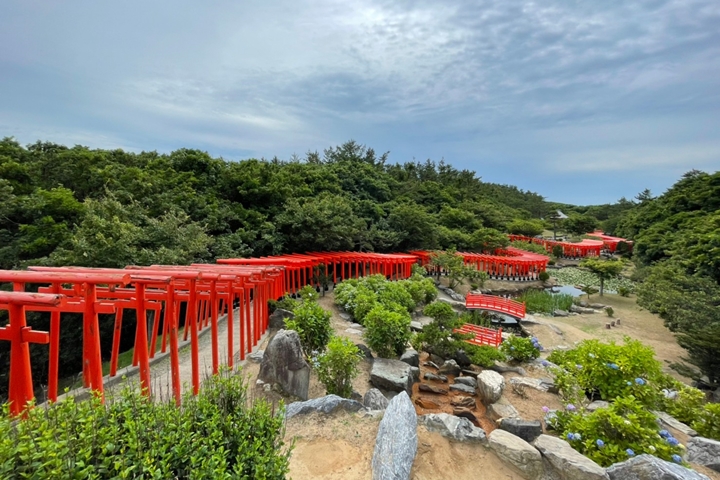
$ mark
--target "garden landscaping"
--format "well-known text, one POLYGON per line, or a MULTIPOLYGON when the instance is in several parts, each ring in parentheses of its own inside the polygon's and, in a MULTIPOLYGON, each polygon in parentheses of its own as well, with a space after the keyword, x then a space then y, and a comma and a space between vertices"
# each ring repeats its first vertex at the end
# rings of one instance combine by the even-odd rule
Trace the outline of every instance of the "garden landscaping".
MULTIPOLYGON (((419 382, 412 382, 411 395, 418 418, 416 455, 412 467, 411 478, 477 478, 477 472, 482 470, 487 478, 537 478, 534 471, 523 470, 525 464, 540 465, 531 459, 551 458, 556 439, 568 447, 567 456, 580 451, 603 467, 626 460, 633 460, 632 468, 645 461, 648 453, 685 463, 690 436, 670 426, 659 427, 649 407, 662 405, 666 411, 696 426, 704 422, 710 432, 715 418, 711 409, 705 413, 690 392, 695 391, 676 382, 678 378, 686 381, 668 366, 683 353, 659 318, 638 308, 633 298, 606 294, 600 301, 614 310, 614 318, 622 321, 610 330, 605 328, 608 318, 602 309, 594 314, 573 314, 567 317, 529 316, 523 328, 538 340, 516 338, 527 343, 505 342, 504 349, 507 353, 532 351, 536 345, 543 345, 542 357, 515 363, 523 369, 500 374, 505 386, 497 400, 490 403, 480 388, 450 389, 451 385, 471 384, 481 372, 496 373, 473 365, 464 366, 456 375, 444 373, 447 381, 438 378, 444 366, 437 357, 421 351, 417 359, 419 382), (543 437, 526 442, 525 461, 513 465, 519 431, 510 424, 500 428, 502 416, 539 424, 543 437), (466 430, 467 437, 453 435, 439 415, 453 413, 473 427, 481 426, 487 436, 481 441, 471 440, 473 430, 466 430), (597 389, 606 384, 618 390, 594 392, 606 398, 619 398, 609 407, 591 413, 586 408, 591 402, 580 391, 597 389), (601 429, 598 425, 620 421, 629 431, 601 429), (671 402, 660 393, 662 389, 679 392, 680 403, 671 402), (623 337, 639 339, 656 353, 636 342, 623 343, 623 337), (617 342, 616 348, 593 342, 597 340, 617 342), (684 406, 687 396, 693 398, 692 408, 684 406), (584 355, 593 361, 584 363, 577 358, 584 355), (450 438, 437 434, 439 426, 450 438)), ((314 478, 371 478, 374 441, 383 414, 359 407, 359 412, 314 413, 294 416, 288 420, 285 441, 296 442, 290 461, 290 476, 295 479, 314 478)), ((350 314, 335 304, 339 289, 343 306, 348 302, 342 287, 318 299, 319 304, 331 313, 330 324, 334 333, 348 338, 352 344, 368 344, 367 325, 356 324, 350 314)), ((361 404, 366 393, 378 385, 372 381, 373 361, 364 356, 357 364, 357 375, 350 384, 361 404)), ((253 394, 275 401, 291 399, 267 383, 254 384, 253 394)), ((308 398, 322 398, 327 391, 312 368, 308 398)), ((404 297, 393 289, 394 294, 375 292, 375 298, 368 302, 381 304, 380 297, 404 297)), ((693 468, 710 478, 720 478, 713 470, 694 464, 693 468)), ((254 382, 260 366, 250 364, 243 370, 254 382)), ((425 311, 437 321, 446 311, 425 311)), ((387 356, 397 358, 399 352, 389 344, 387 356)), ((406 321, 403 313, 397 309, 399 324, 406 321)), ((513 368, 512 362, 495 365, 513 368)), ((360 293, 373 297, 363 286, 360 293)), ((609 478, 623 478, 616 471, 609 478)), ((462 428, 454 424, 456 435, 462 428)), ((706 478, 689 476, 672 478, 706 478)), ((412 366, 405 370, 411 375, 412 366)), ((387 398, 394 393, 385 391, 387 398)))

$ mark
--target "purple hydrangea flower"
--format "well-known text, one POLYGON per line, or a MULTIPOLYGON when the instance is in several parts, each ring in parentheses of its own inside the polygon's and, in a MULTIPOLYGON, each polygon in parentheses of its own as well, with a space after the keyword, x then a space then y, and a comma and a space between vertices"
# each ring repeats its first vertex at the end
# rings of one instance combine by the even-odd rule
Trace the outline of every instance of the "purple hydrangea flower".
POLYGON ((550 364, 551 363, 546 360, 542 360, 541 363, 542 366, 545 367, 549 366, 550 364))
POLYGON ((639 385, 645 385, 646 382, 641 378, 636 378, 635 381, 636 384, 639 385))
POLYGON ((568 404, 566 407, 567 410, 570 411, 575 411, 576 409, 576 407, 572 404, 568 404))
POLYGON ((544 413, 548 413, 550 410, 547 406, 544 406, 543 405, 542 410, 544 413))
POLYGON ((672 437, 670 437, 666 439, 666 442, 672 446, 676 446, 680 443, 679 442, 676 438, 672 437))

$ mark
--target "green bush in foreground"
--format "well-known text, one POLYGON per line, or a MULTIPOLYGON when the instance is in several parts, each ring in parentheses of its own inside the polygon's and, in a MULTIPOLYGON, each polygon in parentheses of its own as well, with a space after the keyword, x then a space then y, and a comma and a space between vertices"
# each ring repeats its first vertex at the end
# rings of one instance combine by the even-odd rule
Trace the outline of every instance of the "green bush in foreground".
POLYGON ((471 363, 486 368, 491 367, 497 361, 502 361, 506 360, 506 355, 497 348, 486 345, 479 346, 465 343, 463 349, 470 359, 471 363))
POLYGON ((284 479, 287 472, 290 449, 283 443, 284 415, 263 401, 256 401, 249 407, 244 380, 239 376, 225 373, 208 379, 197 397, 186 395, 182 407, 176 407, 174 402, 164 403, 142 397, 137 392, 127 390, 103 406, 97 398, 77 403, 72 399, 59 402, 47 408, 33 408, 26 419, 13 424, 6 405, 0 420, 0 479, 96 479, 175 478, 284 479))
POLYGON ((666 430, 660 430, 655 417, 643 404, 631 396, 616 399, 608 408, 602 408, 590 413, 580 413, 573 404, 569 404, 564 411, 557 412, 554 422, 555 427, 560 431, 573 448, 582 453, 602 466, 606 467, 614 463, 624 461, 633 456, 647 453, 666 460, 682 463, 680 456, 682 451, 678 441, 666 430))
POLYGON ((334 394, 349 399, 353 391, 352 384, 352 380, 358 375, 358 365, 362 358, 362 355, 358 347, 349 339, 345 337, 333 337, 328 344, 326 351, 317 357, 316 370, 320 381, 326 388, 328 394, 334 394))
POLYGON ((377 353, 377 355, 383 358, 389 358, 403 353, 410 338, 410 324, 411 320, 409 314, 389 310, 380 305, 374 308, 366 315, 364 324, 366 328, 364 336, 369 347, 377 353))

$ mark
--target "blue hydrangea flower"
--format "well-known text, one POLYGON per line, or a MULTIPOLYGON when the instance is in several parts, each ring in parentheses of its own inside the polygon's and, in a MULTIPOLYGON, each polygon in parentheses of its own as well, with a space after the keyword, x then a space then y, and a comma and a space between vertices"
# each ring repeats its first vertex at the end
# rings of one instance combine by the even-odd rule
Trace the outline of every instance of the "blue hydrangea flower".
POLYGON ((544 367, 546 367, 550 365, 550 364, 551 363, 546 360, 542 360, 541 365, 544 367))
POLYGON ((662 438, 668 438, 672 436, 669 431, 668 431, 664 429, 658 432, 659 434, 662 438))
POLYGON ((595 443, 600 448, 604 447, 605 444, 603 440, 599 439, 597 439, 595 443))
POLYGON ((673 454, 671 458, 676 463, 681 464, 683 461, 681 456, 677 454, 673 454))
POLYGON ((580 370, 584 367, 580 364, 576 364, 576 369, 580 370))
POLYGON ((645 385, 646 382, 641 378, 636 378, 635 381, 636 384, 639 385, 645 385))
POLYGON ((635 456, 635 452, 631 449, 630 448, 626 449, 626 454, 631 457, 634 456, 635 456))
POLYGON ((572 433, 568 433, 567 435, 567 439, 570 441, 574 440, 574 434, 572 433))
POLYGON ((619 369, 619 366, 617 364, 613 363, 608 363, 607 366, 612 369, 617 370, 619 369))
POLYGON ((676 438, 672 437, 670 437, 666 439, 666 441, 667 443, 673 446, 677 446, 679 443, 679 442, 676 438))
POLYGON ((626 382, 627 386, 631 386, 632 384, 632 382, 628 381, 626 382))

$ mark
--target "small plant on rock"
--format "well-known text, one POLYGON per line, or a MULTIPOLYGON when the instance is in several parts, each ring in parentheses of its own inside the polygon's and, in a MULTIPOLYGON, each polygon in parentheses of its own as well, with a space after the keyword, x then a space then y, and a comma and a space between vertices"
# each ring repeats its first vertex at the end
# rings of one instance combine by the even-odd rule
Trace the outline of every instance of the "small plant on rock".
POLYGON ((525 362, 536 358, 540 355, 541 347, 536 337, 526 338, 513 335, 503 341, 500 348, 508 357, 519 362, 525 362))
POLYGON ((358 347, 348 338, 335 336, 329 342, 326 351, 317 357, 316 366, 316 370, 319 380, 326 388, 328 394, 334 394, 349 399, 353 391, 352 382, 358 373, 358 365, 362 358, 362 355, 358 347))

